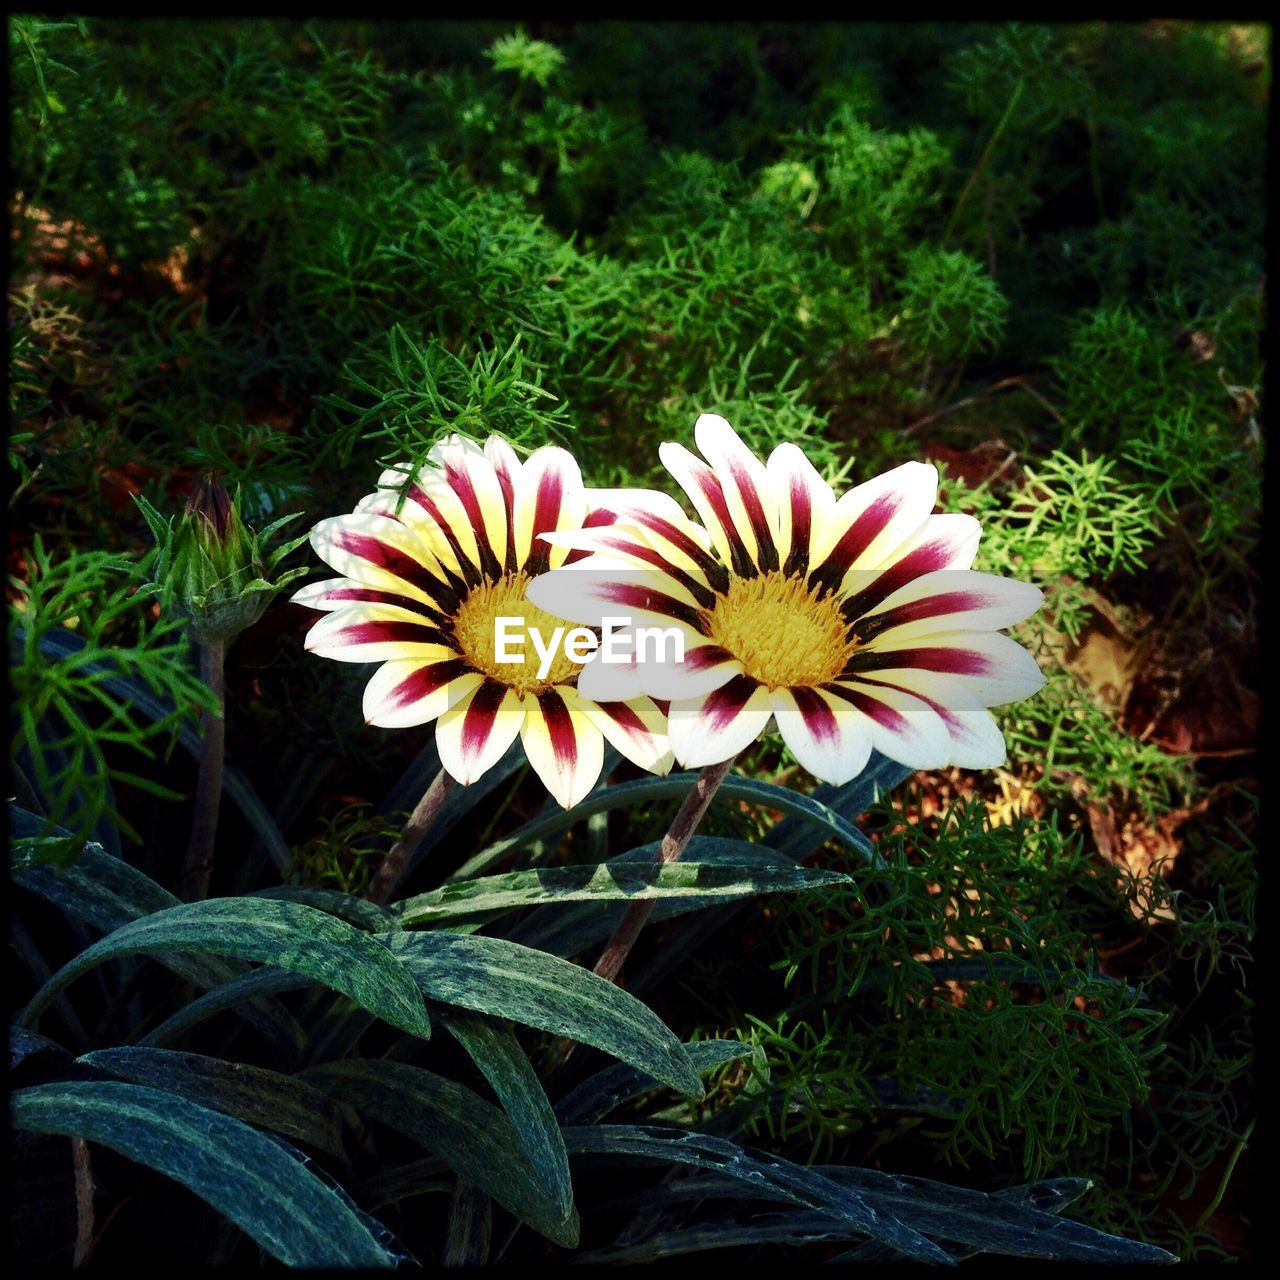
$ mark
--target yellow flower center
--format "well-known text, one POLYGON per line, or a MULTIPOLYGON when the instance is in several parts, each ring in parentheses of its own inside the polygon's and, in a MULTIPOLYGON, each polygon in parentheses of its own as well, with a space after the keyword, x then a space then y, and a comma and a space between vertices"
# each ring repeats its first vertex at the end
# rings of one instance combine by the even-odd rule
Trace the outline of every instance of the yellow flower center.
POLYGON ((533 641, 531 630, 537 628, 544 646, 550 644, 557 628, 569 629, 569 624, 540 609, 524 597, 530 577, 524 572, 505 576, 495 582, 486 581, 470 593, 459 609, 454 622, 454 634, 460 653, 477 670, 523 694, 566 682, 578 672, 578 665, 565 655, 563 643, 557 643, 546 677, 539 678, 538 673, 542 660, 533 641), (522 654, 518 662, 498 662, 496 621, 499 617, 518 618, 522 622, 509 625, 508 636, 520 638, 509 642, 508 651, 522 654))
POLYGON ((732 578, 727 594, 717 600, 709 615, 709 637, 741 661, 747 673, 770 688, 822 685, 840 675, 856 645, 847 638, 847 626, 833 598, 818 599, 808 588, 803 577, 784 577, 776 571, 752 579, 732 578))

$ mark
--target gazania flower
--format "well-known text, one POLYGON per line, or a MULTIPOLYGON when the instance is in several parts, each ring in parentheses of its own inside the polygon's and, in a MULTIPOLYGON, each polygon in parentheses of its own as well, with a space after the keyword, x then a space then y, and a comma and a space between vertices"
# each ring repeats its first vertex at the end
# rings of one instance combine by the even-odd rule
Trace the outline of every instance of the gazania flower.
POLYGON ((521 464, 510 445, 492 436, 483 447, 455 435, 432 449, 427 462, 412 478, 396 468, 381 475, 378 491, 360 501, 354 513, 320 521, 309 535, 317 555, 342 576, 303 587, 292 599, 330 614, 311 628, 305 644, 310 651, 342 661, 382 664, 366 686, 362 709, 369 724, 404 728, 438 721, 436 739, 443 768, 458 782, 469 785, 501 758, 518 734, 535 771, 562 806, 573 806, 593 787, 602 766, 604 739, 644 769, 664 774, 671 766, 663 716, 648 696, 598 704, 574 688, 579 666, 559 647, 547 663, 531 647, 521 661, 497 661, 496 619, 515 618, 549 638, 562 623, 526 600, 525 589, 534 576, 563 563, 569 552, 549 546, 540 535, 610 518, 609 513, 590 509, 576 461, 562 448, 542 447, 521 464))
MULTIPOLYGON (((705 462, 677 444, 663 444, 659 455, 688 497, 702 523, 690 520, 678 503, 658 493, 614 494, 620 518, 609 526, 548 535, 556 545, 594 553, 531 587, 530 597, 542 606, 584 623, 626 612, 634 623, 680 629, 686 643, 683 662, 633 666, 629 685, 669 699, 669 738, 677 760, 690 768, 723 762, 752 742, 773 719, 798 761, 821 780, 840 784, 861 772, 873 747, 912 768, 988 767, 1004 761, 1004 742, 986 707, 1023 698, 1045 682, 1029 652, 999 631, 1032 613, 1043 597, 1034 585, 970 570, 981 534, 977 521, 964 514, 935 514, 936 468, 913 461, 836 497, 798 447, 782 443, 763 464, 718 415, 702 415, 694 435, 705 462)), ((622 669, 590 665, 579 680, 585 692, 620 687, 622 669)))

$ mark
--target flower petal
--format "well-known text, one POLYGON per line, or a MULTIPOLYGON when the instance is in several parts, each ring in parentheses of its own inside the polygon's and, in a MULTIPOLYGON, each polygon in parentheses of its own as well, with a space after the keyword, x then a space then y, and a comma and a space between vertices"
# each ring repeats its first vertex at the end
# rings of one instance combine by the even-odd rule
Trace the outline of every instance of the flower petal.
POLYGON ((525 694, 523 701, 525 717, 520 733, 530 764, 554 798, 566 809, 574 806, 590 792, 599 777, 603 762, 603 732, 586 712, 582 702, 570 687, 558 686, 535 693, 525 694))
POLYGON ((858 776, 866 766, 872 747, 872 737, 864 716, 860 715, 851 704, 820 690, 801 687, 793 689, 776 689, 770 695, 772 709, 784 741, 803 767, 820 780, 835 785, 840 785, 858 776))
POLYGON ((584 698, 597 702, 624 702, 644 694, 644 668, 632 655, 627 662, 603 662, 598 649, 579 669, 576 686, 584 698))
POLYGON ((694 768, 722 762, 735 756, 763 732, 772 714, 769 692, 761 683, 741 674, 706 697, 672 702, 668 714, 668 731, 672 750, 677 760, 684 766, 694 768))
POLYGON ((562 529, 575 530, 581 527, 587 511, 587 501, 577 461, 565 450, 552 445, 535 450, 526 461, 515 491, 512 522, 514 535, 516 565, 533 575, 563 563, 566 552, 551 548, 538 536, 562 529))
POLYGON ((966 569, 942 569, 922 575, 892 593, 855 623, 855 632, 864 643, 882 634, 897 641, 939 632, 999 630, 1019 622, 1036 610, 1043 601, 1043 592, 1031 583, 966 569))
POLYGON ((695 425, 695 441, 700 451, 710 464, 720 484, 728 512, 741 542, 746 546, 753 561, 763 572, 777 569, 780 564, 776 540, 779 520, 774 485, 767 468, 741 440, 726 419, 714 414, 701 414, 695 425))
POLYGON ((472 585, 480 581, 479 558, 475 533, 462 502, 450 489, 438 470, 430 466, 420 468, 406 487, 407 467, 399 466, 383 472, 378 479, 378 508, 395 516, 420 534, 436 552, 443 565, 472 585), (450 549, 448 557, 437 548, 441 542, 450 549), (399 504, 399 494, 403 489, 405 496, 403 504, 399 504), (390 494, 390 511, 386 508, 390 494))
POLYGON ((478 687, 484 678, 464 662, 456 659, 425 664, 414 658, 393 660, 384 663, 368 682, 363 697, 363 712, 367 724, 390 728, 414 727, 435 720, 478 687))
POLYGON ((331 517, 318 522, 310 532, 311 545, 323 562, 358 583, 438 608, 449 606, 453 600, 452 591, 445 581, 440 565, 427 547, 404 524, 383 515, 367 512, 331 517))
POLYGON ((938 706, 937 709, 947 728, 951 741, 950 763, 963 768, 978 769, 998 767, 1006 762, 1007 752, 1001 731, 988 710, 979 708, 951 709, 938 706))
POLYGON ((455 780, 464 785, 472 784, 502 757, 521 729, 526 713, 515 690, 486 678, 474 691, 441 716, 436 733, 436 743, 442 765, 455 780))
POLYGON ((514 510, 514 500, 523 467, 513 447, 504 439, 497 435, 491 435, 482 447, 486 458, 492 466, 502 489, 507 510, 514 510))
POLYGON ((400 607, 417 615, 420 620, 428 620, 438 616, 434 609, 421 605, 397 592, 381 591, 344 577, 323 580, 305 584, 290 597, 291 602, 313 609, 330 611, 344 608, 356 603, 384 604, 400 607))
POLYGON ((931 516, 884 561, 872 569, 853 568, 845 577, 841 585, 841 611, 853 623, 901 588, 924 575, 942 571, 964 571, 970 569, 977 551, 982 529, 975 517, 966 514, 948 513, 931 516))
POLYGON ((835 504, 813 538, 813 584, 835 588, 849 571, 877 568, 928 518, 936 500, 937 474, 935 466, 910 461, 845 493, 835 504))
POLYGON ((941 717, 928 702, 896 688, 865 683, 841 681, 824 687, 827 692, 849 703, 866 727, 872 744, 880 753, 914 769, 939 768, 948 763, 951 744, 946 727, 941 717))
POLYGON ((578 704, 583 712, 597 727, 608 741, 626 758, 647 771, 663 775, 668 773, 674 761, 668 742, 666 717, 651 698, 641 696, 625 701, 598 702, 584 697, 578 689, 578 704))
POLYGON ((659 448, 660 459, 688 496, 709 534, 713 545, 724 564, 741 576, 755 576, 757 570, 749 547, 742 539, 733 521, 721 482, 711 467, 679 444, 664 442, 659 448))
MULTIPOLYGON (((704 527, 690 520, 678 503, 668 495, 655 490, 638 489, 634 490, 588 490, 588 501, 601 504, 614 516, 610 523, 640 529, 649 545, 660 554, 671 567, 701 574, 714 582, 720 576, 727 583, 723 566, 712 556, 712 540, 704 527)), ((606 521, 598 520, 594 525, 603 525, 606 521)))
POLYGON ((460 657, 442 632, 418 614, 406 609, 384 604, 354 604, 325 614, 308 631, 304 643, 306 650, 339 661, 366 663, 397 659, 415 659, 424 664, 448 661, 460 657))
POLYGON ((565 566, 541 575, 527 585, 526 598, 549 614, 588 626, 601 627, 606 618, 626 618, 639 625, 678 626, 687 629, 690 635, 700 638, 703 616, 696 600, 683 585, 659 570, 636 570, 623 567, 605 557, 591 557, 572 566, 565 566))
POLYGON ((688 570, 674 564, 666 552, 658 549, 639 526, 629 523, 617 523, 607 527, 546 534, 542 535, 543 540, 564 551, 552 556, 552 564, 588 572, 607 572, 642 581, 648 580, 705 609, 713 607, 715 595, 703 570, 697 567, 688 570), (579 554, 569 561, 570 548, 579 554), (650 575, 647 579, 635 575, 650 575))
MULTIPOLYGON (((480 568, 495 577, 500 576, 507 562, 508 508, 502 485, 493 464, 477 444, 458 435, 452 435, 431 449, 429 456, 441 469, 440 481, 461 505, 476 541, 480 568)), ((427 488, 433 497, 439 486, 427 488)))
POLYGON ((1027 697, 1042 688, 1046 680, 1029 651, 1003 633, 959 632, 935 634, 895 644, 889 636, 882 636, 855 652, 846 667, 846 674, 858 678, 859 683, 872 681, 905 689, 951 709, 1000 705, 1027 697))
POLYGON ((785 574, 807 573, 811 566, 813 543, 818 531, 828 520, 836 502, 832 489, 795 444, 785 443, 775 448, 766 465, 778 493, 778 548, 785 574))

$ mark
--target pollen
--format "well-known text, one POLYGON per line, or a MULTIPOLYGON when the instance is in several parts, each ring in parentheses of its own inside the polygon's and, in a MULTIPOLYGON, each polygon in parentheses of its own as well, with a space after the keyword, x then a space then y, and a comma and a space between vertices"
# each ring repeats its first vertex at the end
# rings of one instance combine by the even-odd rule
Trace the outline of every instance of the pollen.
POLYGON ((725 595, 719 598, 709 613, 709 637, 743 663, 746 673, 771 688, 821 685, 839 676, 857 644, 848 638, 848 628, 832 597, 820 599, 807 586, 804 577, 785 577, 775 571, 751 579, 733 578, 725 595))
POLYGON ((497 581, 486 581, 472 591, 460 607, 454 622, 454 636, 459 652, 477 670, 521 694, 568 682, 579 670, 578 665, 566 655, 562 646, 558 646, 545 679, 538 677, 540 658, 532 645, 526 644, 523 662, 498 662, 496 656, 496 621, 500 616, 523 619, 525 634, 535 627, 548 638, 566 624, 524 598, 530 578, 526 573, 508 574, 497 581))

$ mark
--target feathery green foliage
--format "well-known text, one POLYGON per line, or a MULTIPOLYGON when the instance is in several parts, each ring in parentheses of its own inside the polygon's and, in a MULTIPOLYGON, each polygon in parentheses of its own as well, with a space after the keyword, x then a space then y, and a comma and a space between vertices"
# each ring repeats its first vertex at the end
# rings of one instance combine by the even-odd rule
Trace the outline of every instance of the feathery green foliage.
POLYGON ((815 791, 774 736, 751 746, 700 831, 696 862, 643 891, 660 899, 622 990, 603 998, 576 966, 571 1009, 514 981, 522 946, 544 952, 539 971, 585 962, 619 916, 631 859, 649 859, 681 795, 628 773, 563 820, 514 757, 451 798, 403 888, 422 914, 409 927, 359 896, 437 764, 429 736, 370 729, 359 711, 365 669, 307 659, 297 611, 277 601, 228 655, 228 769, 215 888, 247 919, 290 919, 288 959, 352 928, 371 972, 406 946, 454 958, 424 984, 426 1017, 459 1031, 424 1042, 302 973, 220 954, 120 954, 53 998, 38 1030, 14 1033, 25 1259, 67 1261, 72 1185, 64 1134, 92 1139, 102 1262, 136 1261, 145 1223, 183 1222, 182 1262, 350 1261, 322 1244, 336 1222, 365 1262, 651 1260, 708 1247, 740 1260, 964 1256, 976 1249, 1110 1262, 1242 1255, 1240 1192, 1253 1131, 1251 957, 1259 818, 1250 781, 1260 539, 1268 31, 1236 23, 884 24, 49 19, 11 16, 10 518, 15 988, 24 1002, 102 935, 170 909, 192 778, 161 743, 200 747, 193 723, 210 703, 184 641, 145 597, 149 508, 168 512, 205 472, 220 472, 254 529, 348 511, 386 464, 420 460, 447 431, 573 448, 590 485, 668 486, 656 449, 714 410, 761 453, 792 440, 839 489, 915 456, 940 462, 943 506, 983 523, 977 568, 1040 582, 1047 606, 1017 632, 1050 677, 1041 695, 998 713, 1010 755, 1004 770, 815 791), (1134 618, 1137 676, 1117 701, 1079 659, 1105 617, 1134 618), (621 1063, 578 1050, 560 1080, 546 1072, 556 1031, 594 1035, 621 1063), (289 1147, 265 1125, 261 1089, 290 1099, 289 1147), (612 1111, 553 1120, 552 1102, 612 1098, 612 1111), (680 1101, 645 1066, 690 1089, 701 1074, 708 1096, 680 1101), (383 1066, 424 1104, 386 1103, 383 1066), (223 1214, 205 1213, 150 1167, 179 1180, 223 1214), (253 1176, 270 1184, 260 1203, 233 1194, 253 1176), (111 1099, 128 1099, 133 1128, 111 1121, 111 1099), (473 896, 493 910, 430 912, 473 896))

